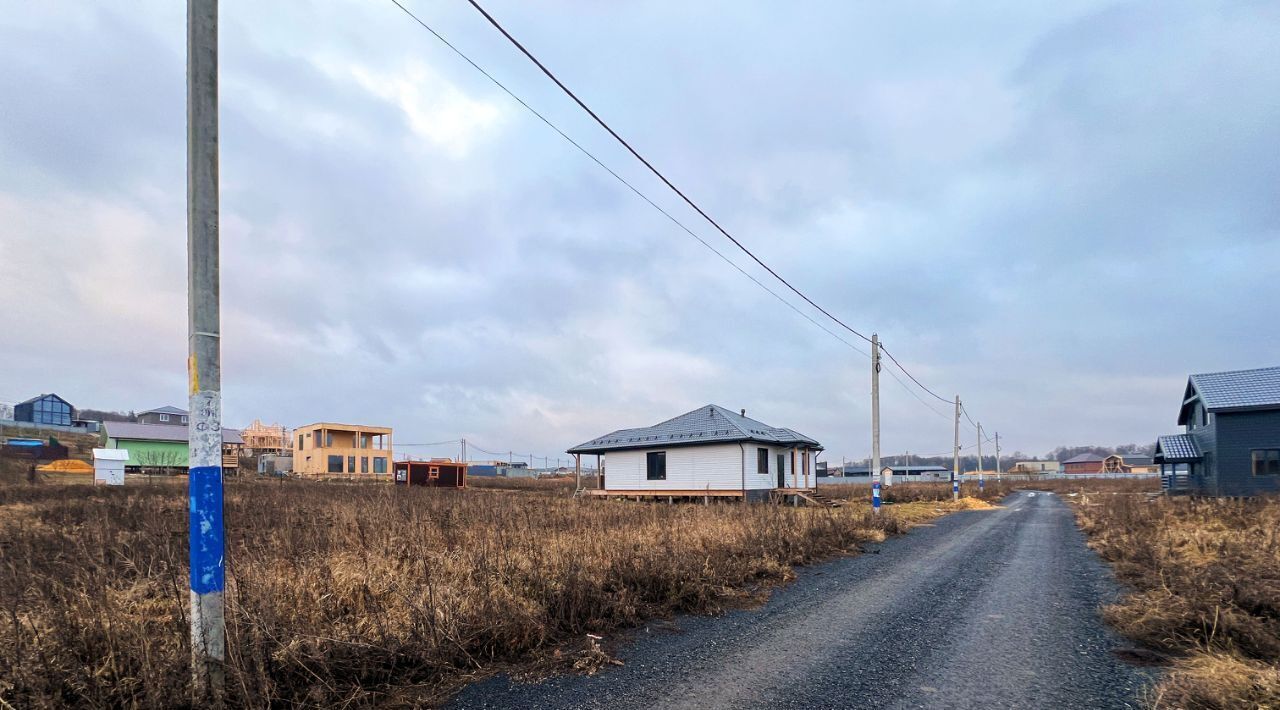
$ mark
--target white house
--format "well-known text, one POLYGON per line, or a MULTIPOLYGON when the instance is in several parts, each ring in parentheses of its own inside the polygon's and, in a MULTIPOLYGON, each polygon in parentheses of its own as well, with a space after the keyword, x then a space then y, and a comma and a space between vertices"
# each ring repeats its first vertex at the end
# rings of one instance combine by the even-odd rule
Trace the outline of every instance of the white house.
POLYGON ((816 441, 789 429, 773 427, 716 405, 708 405, 650 427, 618 430, 567 450, 580 460, 582 455, 596 455, 602 481, 598 491, 586 491, 592 495, 669 497, 732 497, 760 501, 776 491, 810 491, 817 485, 813 458, 823 447, 816 441))

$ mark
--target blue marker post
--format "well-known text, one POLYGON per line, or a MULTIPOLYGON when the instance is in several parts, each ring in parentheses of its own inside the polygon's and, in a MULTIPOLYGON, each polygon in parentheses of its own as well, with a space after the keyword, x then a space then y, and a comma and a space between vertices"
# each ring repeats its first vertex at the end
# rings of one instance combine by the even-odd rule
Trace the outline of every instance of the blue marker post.
POLYGON ((224 701, 225 624, 224 619, 224 552, 220 367, 218 105, 217 26, 218 0, 187 0, 187 72, 188 206, 189 410, 189 543, 192 671, 192 696, 195 707, 221 707, 224 701))
POLYGON ((879 480, 875 480, 872 485, 872 503, 874 512, 878 513, 881 506, 881 484, 879 480))

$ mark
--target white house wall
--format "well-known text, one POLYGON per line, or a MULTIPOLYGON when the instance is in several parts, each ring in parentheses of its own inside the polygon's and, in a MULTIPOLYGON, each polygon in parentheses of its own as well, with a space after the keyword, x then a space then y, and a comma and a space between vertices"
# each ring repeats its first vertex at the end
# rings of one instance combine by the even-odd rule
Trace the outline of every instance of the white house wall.
MULTIPOLYGON (((787 487, 793 486, 791 448, 767 447, 753 443, 735 444, 699 445, 610 452, 605 455, 605 490, 661 491, 666 490, 756 490, 777 488, 777 455, 783 453, 787 487), (666 451, 666 480, 647 480, 647 454, 654 451, 666 451), (769 473, 757 474, 757 448, 767 448, 769 452, 769 473)), ((795 452, 795 466, 802 472, 798 483, 805 485, 800 451, 795 452)), ((814 483, 811 461, 810 486, 814 483)))

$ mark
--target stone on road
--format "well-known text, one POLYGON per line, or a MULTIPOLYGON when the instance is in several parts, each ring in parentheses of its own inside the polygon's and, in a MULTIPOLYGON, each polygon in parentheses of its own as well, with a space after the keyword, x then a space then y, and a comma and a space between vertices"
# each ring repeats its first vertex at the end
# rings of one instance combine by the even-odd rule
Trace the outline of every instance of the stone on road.
POLYGON ((640 631, 616 654, 626 664, 594 676, 561 676, 530 685, 498 677, 469 686, 453 701, 456 708, 1027 708, 1139 708, 1139 693, 1150 680, 1150 670, 1127 666, 1111 652, 1122 644, 1099 619, 1098 606, 1113 598, 1118 589, 1102 562, 1087 548, 1067 506, 1053 494, 1015 493, 999 509, 958 512, 867 550, 867 554, 802 569, 796 582, 775 592, 763 607, 712 617, 680 617, 678 633, 640 631))

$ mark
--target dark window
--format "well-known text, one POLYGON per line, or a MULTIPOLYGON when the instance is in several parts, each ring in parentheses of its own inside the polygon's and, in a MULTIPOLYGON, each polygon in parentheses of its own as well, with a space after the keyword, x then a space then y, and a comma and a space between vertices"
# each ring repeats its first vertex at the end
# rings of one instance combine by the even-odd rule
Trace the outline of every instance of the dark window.
POLYGON ((303 449, 304 443, 304 437, 301 433, 298 436, 298 448, 299 450, 303 449))
POLYGON ((325 446, 329 447, 333 446, 333 432, 327 432, 325 436, 325 446))
POLYGON ((784 454, 780 453, 776 456, 777 460, 777 470, 779 474, 785 474, 785 463, 786 459, 784 454))
POLYGON ((356 468, 356 456, 348 456, 347 459, 347 473, 354 473, 356 468))
POLYGON ((1280 449, 1259 449, 1252 451, 1252 469, 1254 475, 1280 475, 1280 449))
POLYGON ((373 471, 375 474, 386 473, 386 457, 373 457, 373 471))
POLYGON ((646 454, 647 464, 647 480, 666 480, 665 457, 665 451, 651 452, 646 454))
POLYGON ((342 456, 336 455, 330 455, 328 458, 327 472, 332 473, 342 473, 342 456))
POLYGON ((757 474, 769 474, 769 450, 766 448, 757 448, 757 474))
POLYGON ((369 473, 369 459, 366 455, 366 457, 361 457, 361 473, 369 473))

